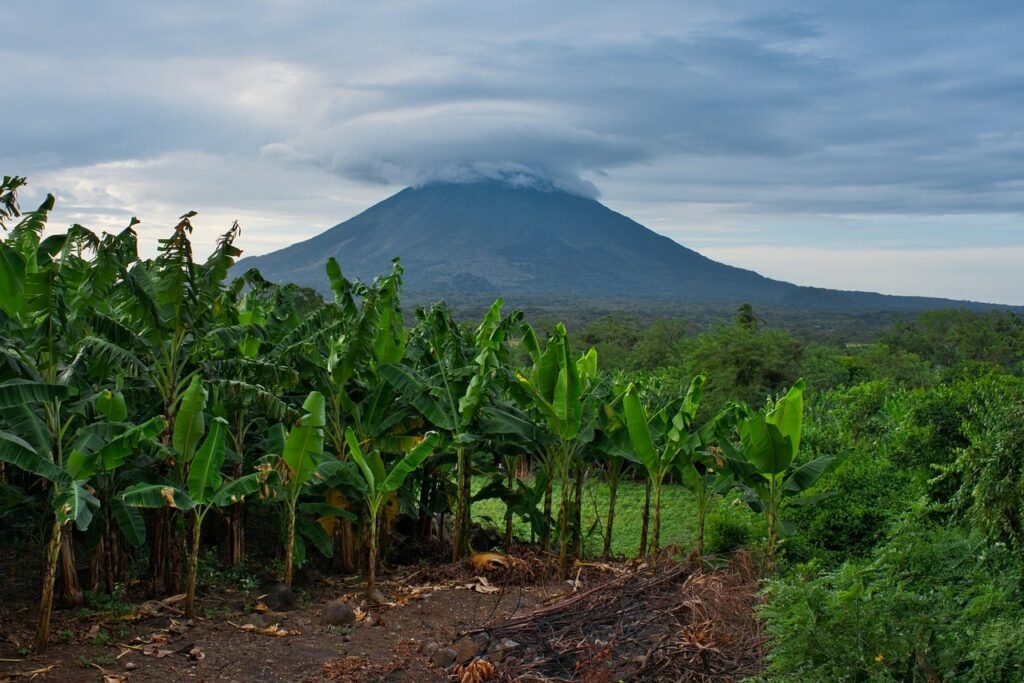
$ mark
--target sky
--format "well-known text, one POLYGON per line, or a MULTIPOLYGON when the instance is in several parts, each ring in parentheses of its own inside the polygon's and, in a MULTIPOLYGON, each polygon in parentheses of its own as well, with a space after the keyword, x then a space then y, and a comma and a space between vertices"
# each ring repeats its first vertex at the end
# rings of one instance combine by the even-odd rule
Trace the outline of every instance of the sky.
POLYGON ((674 2, 571 0, 559 2, 240 0, 185 2, 36 0, 4 4, 4 101, 0 108, 0 173, 29 176, 23 209, 51 192, 58 198, 51 225, 81 223, 96 230, 117 230, 138 215, 144 251, 151 251, 185 211, 197 210, 195 242, 201 253, 236 219, 243 225, 240 246, 250 255, 271 252, 343 221, 407 185, 514 173, 543 178, 564 189, 590 196, 707 256, 799 284, 1024 305, 1024 4, 1017 0, 900 2, 811 0, 674 2))

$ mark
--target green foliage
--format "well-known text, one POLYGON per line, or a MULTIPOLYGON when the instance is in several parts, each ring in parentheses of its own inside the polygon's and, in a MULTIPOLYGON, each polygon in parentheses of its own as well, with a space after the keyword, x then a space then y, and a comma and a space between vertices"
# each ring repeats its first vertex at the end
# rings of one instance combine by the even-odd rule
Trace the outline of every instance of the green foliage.
POLYGON ((774 644, 768 658, 767 680, 775 681, 955 680, 974 681, 1018 680, 1024 672, 1024 632, 1021 628, 1021 559, 958 530, 911 523, 903 525, 868 559, 850 562, 833 571, 820 573, 810 564, 768 585, 768 601, 761 610, 774 644))
POLYGON ((1019 370, 1024 354, 1024 320, 1014 313, 1001 311, 979 313, 962 310, 929 311, 921 314, 912 322, 897 323, 882 338, 882 343, 891 349, 914 354, 936 366, 953 367, 964 362, 979 361, 991 364, 1010 371, 1019 370))
POLYGON ((957 454, 955 462, 944 470, 944 477, 960 484, 947 506, 964 522, 978 529, 992 540, 1009 543, 1018 548, 1024 546, 1024 437, 1024 382, 1016 378, 990 378, 978 382, 979 395, 963 425, 963 433, 968 442, 957 454))
POLYGON ((708 377, 700 419, 707 419, 721 411, 728 402, 739 400, 754 405, 761 405, 767 397, 783 391, 799 378, 802 349, 800 342, 787 332, 735 324, 718 326, 699 337, 688 339, 682 347, 683 359, 682 366, 690 377, 702 373, 708 377))
POLYGON ((747 547, 756 542, 758 538, 763 532, 763 524, 758 523, 758 519, 747 511, 746 507, 739 508, 735 505, 730 504, 719 506, 709 512, 707 519, 706 538, 705 549, 712 554, 726 554, 747 547))

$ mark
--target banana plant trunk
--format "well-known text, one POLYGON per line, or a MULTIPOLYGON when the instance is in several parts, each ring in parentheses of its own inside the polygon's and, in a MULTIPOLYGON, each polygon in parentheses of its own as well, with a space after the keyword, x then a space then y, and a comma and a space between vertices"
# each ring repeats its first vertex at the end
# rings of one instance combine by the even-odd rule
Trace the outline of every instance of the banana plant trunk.
POLYGON ((228 517, 228 562, 231 567, 236 568, 241 567, 244 561, 245 547, 244 522, 244 508, 242 503, 236 503, 229 508, 228 517))
POLYGON ((151 590, 156 594, 169 594, 170 585, 167 579, 167 568, 170 533, 170 511, 166 508, 159 508, 154 512, 153 531, 153 540, 150 551, 150 572, 152 584, 151 590))
POLYGON ((457 473, 456 482, 457 494, 453 543, 452 548, 452 561, 455 562, 467 557, 470 553, 471 486, 471 469, 467 450, 463 447, 459 447, 456 452, 457 458, 457 473))
POLYGON ((336 532, 337 536, 336 549, 336 554, 341 570, 351 573, 356 571, 356 545, 357 535, 354 531, 353 526, 351 521, 347 519, 339 519, 336 523, 336 532), (340 545, 340 552, 337 551, 340 545))
POLYGON ((33 647, 34 652, 38 653, 46 648, 49 638, 55 582, 61 542, 62 529, 59 522, 54 519, 44 561, 44 568, 38 624, 33 647))
POLYGON ((98 547, 100 554, 99 560, 102 564, 105 587, 108 593, 112 593, 119 576, 121 565, 118 539, 114 531, 110 514, 104 516, 104 533, 100 540, 98 547))
POLYGON ((421 542, 428 543, 432 540, 433 534, 433 520, 430 511, 430 486, 425 478, 420 485, 418 532, 421 542))
MULTIPOLYGON (((245 517, 244 503, 239 502, 232 505, 229 509, 227 517, 228 527, 228 562, 231 567, 236 568, 241 567, 244 561, 245 531, 244 527, 245 517)), ((238 479, 243 473, 242 464, 238 461, 234 468, 234 476, 238 479)))
POLYGON ((295 518, 296 514, 294 504, 290 502, 287 509, 286 530, 286 539, 284 565, 284 573, 282 582, 291 588, 293 576, 293 558, 295 538, 295 518))
POLYGON ((583 534, 582 521, 582 500, 583 486, 585 474, 585 468, 581 466, 577 468, 574 485, 573 504, 572 510, 573 512, 573 543, 572 554, 575 559, 582 559, 583 534))
POLYGON ((171 594, 180 594, 182 587, 182 576, 181 567, 187 564, 188 552, 186 545, 186 536, 183 528, 184 516, 180 514, 172 516, 171 533, 171 543, 170 570, 167 576, 171 594))
POLYGON ((569 575, 569 548, 570 544, 569 533, 570 497, 570 482, 567 462, 563 462, 560 468, 560 499, 559 522, 559 576, 561 580, 566 580, 569 575))
POLYGON ((777 529, 778 507, 774 482, 770 482, 770 494, 771 498, 765 508, 767 528, 767 546, 766 569, 768 574, 773 573, 775 564, 777 540, 777 529))
POLYGON ((186 596, 185 613, 185 618, 192 619, 195 615, 195 597, 202 518, 199 513, 194 511, 193 516, 191 534, 191 545, 188 556, 188 566, 186 596))
POLYGON ((375 588, 378 559, 378 515, 375 513, 371 513, 370 518, 369 541, 369 554, 367 570, 367 594, 371 594, 375 588))
POLYGON ((101 538, 90 554, 89 565, 89 574, 87 584, 88 590, 94 593, 99 593, 105 572, 105 557, 104 540, 101 538))
POLYGON ((73 535, 70 528, 61 534, 60 557, 60 602, 65 605, 77 607, 85 603, 79 579, 73 544, 73 535))
POLYGON ((651 548, 651 554, 656 560, 660 547, 660 523, 661 503, 662 481, 656 481, 653 486, 654 500, 653 498, 654 515, 650 546, 651 548))
POLYGON ((618 480, 618 476, 609 476, 608 482, 609 488, 609 500, 603 551, 603 556, 608 559, 611 555, 611 547, 613 532, 617 494, 618 480))
POLYGON ((551 538, 551 520, 553 496, 553 485, 552 478, 549 477, 546 484, 543 503, 543 524, 540 541, 541 548, 546 551, 550 548, 551 538))
MULTIPOLYGON (((507 553, 511 549, 513 538, 513 513, 511 507, 506 506, 505 517, 505 528, 504 547, 507 553)), ((514 464, 517 459, 511 458, 506 459, 507 481, 507 491, 512 492, 515 480, 514 464)))
POLYGON ((651 487, 649 479, 645 485, 645 495, 642 516, 641 536, 640 539, 639 556, 642 557, 647 554, 647 548, 649 521, 650 515, 651 493, 651 487))

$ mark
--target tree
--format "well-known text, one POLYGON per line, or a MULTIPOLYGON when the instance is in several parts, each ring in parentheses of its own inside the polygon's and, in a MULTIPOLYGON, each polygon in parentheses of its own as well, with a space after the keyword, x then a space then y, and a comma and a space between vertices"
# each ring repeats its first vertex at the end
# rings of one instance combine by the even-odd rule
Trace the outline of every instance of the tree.
POLYGON ((502 318, 503 299, 498 299, 489 307, 471 340, 458 328, 447 305, 439 304, 418 312, 420 322, 413 334, 411 364, 384 364, 379 367, 380 374, 421 414, 434 426, 449 433, 456 456, 456 505, 452 556, 454 562, 468 555, 470 548, 472 454, 479 437, 474 424, 480 409, 492 399, 498 370, 508 358, 507 343, 512 327, 522 317, 518 311, 502 318))
POLYGON ((369 553, 367 583, 367 594, 371 593, 375 590, 376 571, 378 560, 379 531, 378 522, 380 512, 390 495, 400 489, 409 474, 416 470, 433 451, 439 440, 439 435, 435 432, 429 432, 394 464, 390 469, 386 469, 379 450, 373 447, 364 455, 362 446, 359 442, 353 430, 350 428, 345 432, 350 451, 360 470, 365 484, 364 492, 369 518, 369 553))
POLYGON ((736 430, 740 437, 740 447, 735 449, 726 433, 717 441, 730 461, 730 468, 745 494, 744 499, 753 510, 764 515, 768 538, 767 557, 769 570, 774 566, 779 531, 787 532, 786 523, 780 516, 786 506, 810 505, 822 496, 796 497, 814 485, 837 458, 833 455, 821 456, 801 466, 793 467, 799 451, 803 419, 803 380, 796 383, 785 396, 764 412, 755 412, 744 406, 737 406, 740 416, 736 423, 736 430))
POLYGON ((221 471, 226 455, 226 436, 228 424, 223 418, 215 417, 203 443, 198 445, 206 430, 204 413, 208 395, 199 378, 195 376, 182 396, 172 437, 173 465, 176 480, 168 481, 141 482, 126 489, 121 498, 126 505, 149 508, 172 508, 191 513, 191 545, 189 549, 187 569, 185 614, 189 619, 195 616, 195 593, 202 522, 211 509, 232 505, 257 492, 270 475, 270 469, 260 470, 232 480, 224 480, 221 471))
POLYGON ((574 467, 578 466, 577 455, 584 446, 593 440, 598 416, 598 409, 595 391, 597 384, 597 352, 592 349, 578 358, 574 356, 565 327, 560 324, 555 327, 542 352, 535 333, 529 325, 523 325, 523 343, 534 364, 529 376, 519 373, 519 383, 533 412, 546 426, 552 437, 545 459, 560 487, 559 530, 559 565, 561 578, 567 578, 569 571, 569 524, 572 511, 570 503, 570 489, 574 467))
MULTIPOLYGON (((123 422, 125 415, 114 421, 96 409, 91 395, 82 395, 90 386, 83 342, 115 283, 118 270, 134 250, 134 233, 130 227, 119 235, 100 238, 80 226, 42 240, 42 233, 55 200, 50 194, 38 208, 24 215, 0 243, 0 336, 5 362, 0 371, 0 459, 44 479, 50 488, 51 529, 45 553, 38 626, 34 647, 41 651, 48 642, 58 556, 64 556, 64 582, 81 600, 71 543, 71 523, 81 530, 88 528, 99 502, 86 483, 100 461, 109 470, 121 465, 125 457, 165 424, 159 418, 134 426, 123 422)), ((0 191, 0 219, 19 215, 15 194, 23 179, 6 177, 0 191)))
MULTIPOLYGON (((325 471, 338 462, 328 458, 324 450, 325 401, 320 392, 312 391, 302 405, 303 414, 292 428, 283 444, 279 462, 282 466, 281 484, 284 492, 286 521, 284 570, 282 581, 288 586, 292 585, 298 501, 305 490, 318 479, 326 479, 330 472, 325 471)), ((354 515, 345 510, 330 509, 332 515, 354 519, 354 515)), ((306 534, 319 536, 323 531, 317 526, 306 534)), ((319 544, 329 551, 330 547, 325 536, 319 544)))
POLYGON ((700 404, 701 392, 705 379, 703 375, 698 375, 691 382, 684 398, 661 409, 649 417, 634 385, 630 385, 623 399, 624 420, 627 427, 634 457, 645 469, 653 491, 654 520, 650 547, 652 555, 657 555, 660 545, 661 496, 664 479, 672 470, 680 466, 680 458, 697 450, 700 444, 699 435, 690 431, 700 404))
MULTIPOLYGON (((202 263, 194 262, 190 238, 195 211, 182 215, 169 238, 159 240, 158 255, 152 260, 139 260, 134 253, 110 275, 119 280, 109 310, 95 316, 96 334, 82 341, 91 357, 108 364, 126 366, 142 378, 159 403, 168 425, 161 439, 165 446, 170 446, 183 393, 201 369, 209 349, 208 336, 220 323, 211 310, 226 305, 224 285, 229 269, 241 251, 233 244, 241 229, 236 222, 220 239, 208 259, 202 263)), ((173 526, 172 507, 157 510, 150 545, 150 562, 153 586, 156 591, 173 592, 180 586, 181 555, 184 542, 180 527, 173 526)))

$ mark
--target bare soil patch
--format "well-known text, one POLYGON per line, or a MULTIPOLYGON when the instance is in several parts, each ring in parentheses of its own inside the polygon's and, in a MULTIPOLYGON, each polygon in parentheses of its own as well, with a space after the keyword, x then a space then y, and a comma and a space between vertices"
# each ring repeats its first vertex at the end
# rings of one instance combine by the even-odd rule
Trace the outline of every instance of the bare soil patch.
POLYGON ((186 622, 174 599, 141 603, 131 615, 94 614, 85 616, 74 610, 58 611, 54 620, 55 643, 42 655, 24 654, 34 626, 34 603, 6 594, 0 606, 0 682, 41 681, 339 681, 343 682, 408 681, 493 681, 735 680, 760 668, 760 630, 752 611, 756 600, 753 579, 740 568, 706 573, 668 561, 653 567, 637 562, 583 564, 572 582, 555 582, 545 557, 525 555, 504 565, 485 567, 468 563, 398 570, 380 585, 388 601, 385 605, 366 604, 358 578, 322 577, 301 593, 297 609, 286 612, 256 612, 261 596, 229 589, 200 595, 205 617, 186 622), (340 599, 352 605, 358 619, 352 626, 330 626, 322 620, 327 602, 340 599), (436 651, 450 648, 458 653, 456 660, 439 667, 446 654, 436 651))

